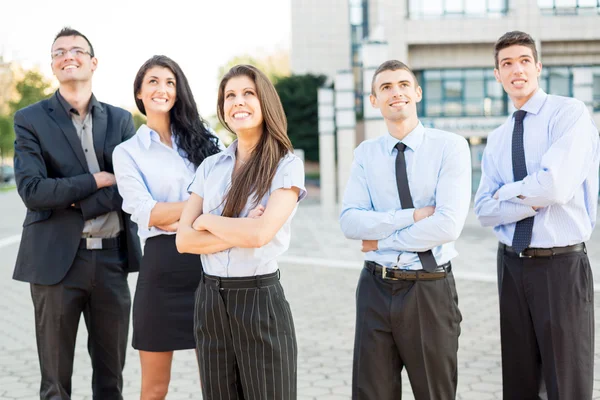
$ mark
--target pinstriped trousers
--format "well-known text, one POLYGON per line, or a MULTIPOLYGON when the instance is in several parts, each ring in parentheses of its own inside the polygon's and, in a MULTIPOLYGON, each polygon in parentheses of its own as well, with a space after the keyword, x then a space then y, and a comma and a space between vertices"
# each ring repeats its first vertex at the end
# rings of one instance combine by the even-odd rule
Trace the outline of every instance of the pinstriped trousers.
POLYGON ((297 353, 297 346, 292 314, 276 273, 254 277, 230 278, 221 278, 204 275, 196 292, 195 321, 195 335, 203 397, 206 400, 274 400, 296 399, 297 353))

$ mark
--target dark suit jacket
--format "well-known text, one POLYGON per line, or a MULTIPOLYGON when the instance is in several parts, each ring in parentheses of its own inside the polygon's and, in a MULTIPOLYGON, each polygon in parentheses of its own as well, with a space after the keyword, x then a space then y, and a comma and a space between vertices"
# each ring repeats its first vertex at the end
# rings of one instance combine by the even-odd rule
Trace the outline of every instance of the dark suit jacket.
MULTIPOLYGON (((81 143, 71 119, 55 93, 52 97, 20 110, 15 114, 14 123, 16 137, 14 166, 18 192, 27 208, 20 245, 13 278, 19 280, 37 284, 50 285, 58 283, 64 278, 72 264, 80 242, 84 225, 84 221, 111 211, 121 211, 122 199, 118 193, 116 185, 98 190, 94 179, 88 168, 81 143)), ((101 171, 113 173, 112 154, 115 147, 135 134, 131 113, 101 102, 93 111, 93 135, 94 147, 101 171)), ((138 271, 141 257, 141 251, 136 224, 131 221, 128 214, 122 213, 125 232, 128 261, 127 272, 138 271)))

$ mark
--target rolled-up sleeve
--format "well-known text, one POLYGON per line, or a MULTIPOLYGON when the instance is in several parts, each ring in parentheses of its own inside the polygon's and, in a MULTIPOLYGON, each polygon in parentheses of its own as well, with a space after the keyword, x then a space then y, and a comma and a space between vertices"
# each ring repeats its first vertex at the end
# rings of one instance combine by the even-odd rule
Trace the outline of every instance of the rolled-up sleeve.
POLYGON ((119 193, 123 199, 122 207, 124 211, 130 214, 133 221, 137 224, 139 229, 150 231, 151 227, 149 226, 151 213, 157 202, 149 192, 139 169, 133 157, 120 145, 114 150, 113 159, 114 171, 117 183, 119 193))
POLYGON ((307 193, 305 186, 305 180, 304 165, 300 158, 290 154, 282 160, 272 181, 270 189, 271 193, 276 190, 282 188, 289 189, 296 186, 300 191, 298 198, 298 202, 299 202, 306 197, 307 193))
POLYGON ((205 159, 197 169, 194 178, 188 187, 189 194, 194 193, 203 198, 205 197, 204 192, 205 173, 207 162, 205 159))

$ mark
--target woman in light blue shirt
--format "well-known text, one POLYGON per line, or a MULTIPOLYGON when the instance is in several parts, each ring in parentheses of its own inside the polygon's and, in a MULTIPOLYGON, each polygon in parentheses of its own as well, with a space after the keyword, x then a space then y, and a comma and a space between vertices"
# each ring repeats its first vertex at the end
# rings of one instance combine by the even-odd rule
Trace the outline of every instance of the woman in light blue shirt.
POLYGON ((178 254, 175 244, 175 235, 181 214, 189 196, 187 189, 196 169, 205 158, 219 152, 216 137, 211 134, 200 117, 187 79, 176 62, 164 56, 154 56, 141 67, 134 80, 134 94, 138 109, 147 116, 147 123, 139 128, 135 136, 118 146, 113 153, 114 169, 119 191, 123 199, 123 208, 137 224, 139 237, 145 243, 144 254, 137 283, 133 308, 133 347, 139 350, 142 370, 142 388, 141 399, 165 398, 168 390, 173 351, 195 348, 193 329, 194 307, 194 293, 202 274, 201 258, 188 254, 178 254))
POLYGON ((203 399, 240 398, 275 399, 296 399, 297 346, 291 312, 280 283, 276 258, 288 249, 290 240, 290 224, 298 203, 305 195, 303 162, 292 153, 292 145, 287 135, 287 124, 283 108, 274 87, 265 75, 253 66, 239 65, 232 68, 221 80, 218 97, 218 116, 223 125, 237 136, 237 140, 226 150, 205 160, 200 167, 190 188, 191 195, 181 217, 177 238, 178 251, 202 255, 204 274, 196 293, 195 329, 203 399))

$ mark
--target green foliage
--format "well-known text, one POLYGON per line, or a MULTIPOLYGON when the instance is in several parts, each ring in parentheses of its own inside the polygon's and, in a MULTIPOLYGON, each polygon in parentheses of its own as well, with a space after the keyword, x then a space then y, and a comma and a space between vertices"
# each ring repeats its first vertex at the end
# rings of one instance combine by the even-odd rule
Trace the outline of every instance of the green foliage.
POLYGON ((282 78, 274 85, 281 99, 288 123, 288 135, 295 148, 304 150, 306 160, 315 161, 319 161, 318 105, 317 90, 326 82, 326 76, 322 75, 317 75, 308 74, 304 75, 294 75, 282 78))
POLYGON ((133 113, 132 111, 133 120, 136 132, 141 125, 146 123, 146 117, 142 114, 136 111, 134 111, 133 113))
POLYGON ((19 101, 11 101, 9 104, 12 116, 16 111, 35 103, 48 97, 51 92, 51 84, 41 73, 35 70, 30 70, 25 73, 24 78, 16 84, 16 89, 19 95, 19 101))
POLYGON ((10 116, 0 115, 0 166, 3 162, 3 158, 7 156, 11 153, 13 149, 13 145, 15 137, 13 126, 12 118, 10 116))

